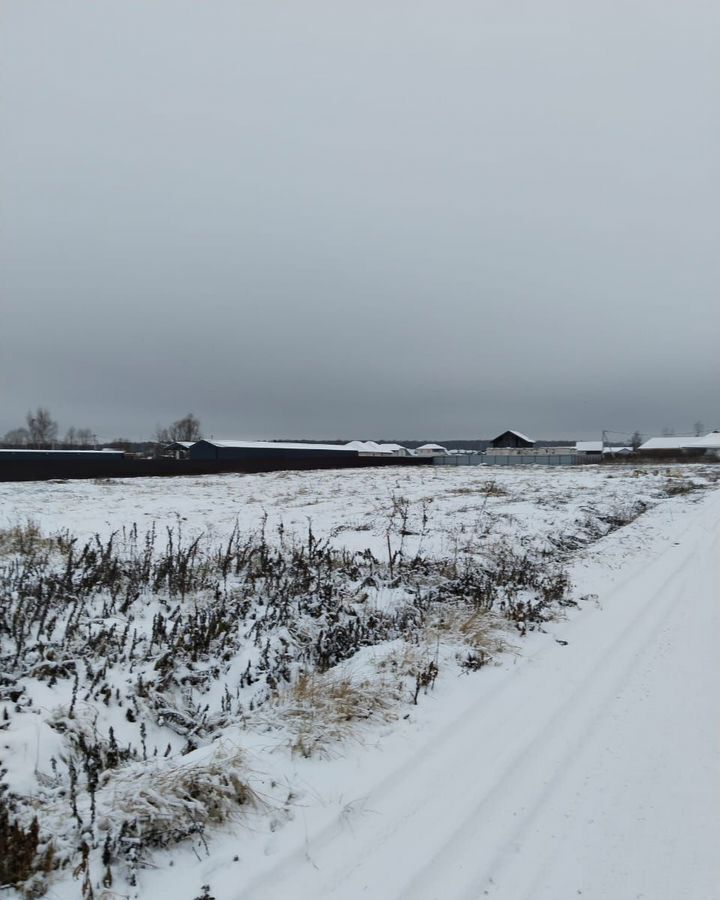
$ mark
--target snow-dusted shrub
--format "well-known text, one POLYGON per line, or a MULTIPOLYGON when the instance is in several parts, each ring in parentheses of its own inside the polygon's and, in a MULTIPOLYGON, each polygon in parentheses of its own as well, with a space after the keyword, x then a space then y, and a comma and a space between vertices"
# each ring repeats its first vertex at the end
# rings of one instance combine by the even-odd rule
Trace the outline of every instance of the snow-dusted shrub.
POLYGON ((36 555, 41 552, 46 551, 52 546, 53 541, 42 534, 39 526, 32 521, 25 524, 13 526, 9 528, 0 529, 0 556, 11 554, 21 554, 25 556, 36 555))
MULTIPOLYGON (((416 700, 435 683, 438 658, 421 653, 413 670, 350 675, 343 667, 362 650, 398 642, 423 646, 440 621, 456 622, 447 634, 455 645, 465 643, 478 660, 491 652, 482 639, 483 623, 505 618, 521 633, 540 625, 571 599, 564 568, 544 550, 489 543, 440 557, 406 553, 403 532, 409 529, 408 509, 400 497, 388 525, 388 557, 335 548, 309 530, 304 540, 267 532, 234 533, 220 546, 170 530, 162 541, 153 530, 141 536, 135 527, 82 544, 66 533, 49 539, 33 532, 13 536, 0 563, 0 705, 6 737, 18 756, 38 755, 33 771, 9 776, 10 826, 27 830, 37 807, 54 835, 55 865, 75 867, 86 881, 102 862, 105 883, 111 883, 113 865, 141 865, 153 848, 186 839, 205 840, 205 830, 255 801, 239 756, 212 759, 204 754, 228 728, 260 726, 287 732, 290 746, 303 755, 331 754, 333 745, 357 736, 361 721, 391 719, 399 702, 416 700)), ((417 527, 426 526, 426 506, 417 527)))
POLYGON ((137 764, 104 775, 100 786, 97 819, 100 832, 115 832, 118 851, 136 851, 136 847, 164 847, 190 835, 202 834, 207 826, 220 824, 237 817, 242 807, 255 807, 259 803, 257 795, 248 782, 247 768, 241 750, 219 744, 203 751, 197 751, 188 758, 157 761, 145 765, 137 764))
POLYGON ((618 504, 609 510, 605 509, 599 510, 592 508, 585 508, 585 517, 577 520, 573 529, 564 531, 549 538, 550 543, 554 549, 565 553, 574 551, 591 543, 636 520, 648 510, 648 503, 643 500, 636 500, 618 504))
POLYGON ((488 662, 498 654, 508 649, 508 642, 506 638, 507 626, 506 620, 494 612, 478 609, 469 609, 463 606, 454 607, 438 604, 431 614, 426 636, 429 643, 442 642, 469 648, 470 652, 483 653, 488 662))
POLYGON ((44 876, 52 869, 54 853, 52 842, 42 836, 37 816, 33 817, 29 824, 25 826, 15 818, 4 792, 0 792, 0 887, 22 886, 32 882, 31 893, 38 894, 44 885, 44 876))

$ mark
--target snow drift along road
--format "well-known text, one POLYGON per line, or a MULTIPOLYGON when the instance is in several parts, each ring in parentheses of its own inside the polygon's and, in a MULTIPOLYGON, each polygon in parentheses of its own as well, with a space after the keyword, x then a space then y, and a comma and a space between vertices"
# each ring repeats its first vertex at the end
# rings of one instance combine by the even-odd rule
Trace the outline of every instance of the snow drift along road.
POLYGON ((603 612, 588 609, 562 629, 568 646, 550 644, 518 664, 498 691, 471 704, 441 736, 422 746, 400 769, 379 783, 363 803, 368 814, 349 823, 340 818, 305 841, 237 895, 237 900, 373 897, 377 900, 448 900, 493 897, 497 900, 625 900, 717 900, 720 896, 720 863, 717 851, 720 835, 720 733, 717 701, 720 694, 720 495, 703 501, 673 548, 600 597, 603 612))

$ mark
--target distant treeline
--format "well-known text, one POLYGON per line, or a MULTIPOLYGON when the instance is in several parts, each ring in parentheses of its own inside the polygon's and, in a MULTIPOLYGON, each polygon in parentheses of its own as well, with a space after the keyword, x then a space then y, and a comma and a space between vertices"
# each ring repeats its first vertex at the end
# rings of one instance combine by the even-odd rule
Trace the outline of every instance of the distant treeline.
POLYGON ((90 428, 78 428, 71 426, 61 435, 58 423, 47 408, 40 406, 35 411, 29 410, 25 419, 26 424, 8 431, 0 440, 0 449, 32 449, 93 450, 101 446, 141 455, 158 455, 160 446, 176 441, 194 442, 202 437, 200 420, 193 414, 189 413, 168 426, 157 426, 154 439, 137 441, 122 437, 99 440, 97 434, 90 428))

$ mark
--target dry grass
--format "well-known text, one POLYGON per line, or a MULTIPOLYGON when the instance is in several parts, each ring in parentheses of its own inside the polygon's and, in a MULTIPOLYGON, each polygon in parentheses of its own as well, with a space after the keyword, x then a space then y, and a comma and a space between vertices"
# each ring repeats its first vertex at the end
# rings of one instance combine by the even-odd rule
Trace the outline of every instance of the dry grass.
POLYGON ((414 644, 403 642, 389 652, 379 656, 375 664, 378 672, 383 673, 392 673, 395 677, 406 678, 414 678, 420 672, 426 668, 429 661, 435 654, 434 645, 428 640, 414 644))
POLYGON ((438 605, 426 630, 426 639, 430 645, 439 643, 456 643, 464 645, 474 651, 481 651, 492 657, 509 649, 509 645, 506 636, 508 627, 507 622, 491 612, 476 610, 470 610, 466 607, 449 607, 438 605))
POLYGON ((499 497, 508 496, 509 492, 501 485, 492 479, 484 482, 453 488, 447 492, 450 496, 474 495, 478 495, 486 498, 491 497, 499 497))
POLYGON ((703 485, 697 483, 691 478, 686 477, 684 473, 669 471, 666 474, 666 480, 662 490, 666 496, 670 497, 688 494, 701 490, 703 485))
POLYGON ((56 541, 43 535, 38 524, 29 520, 25 525, 17 525, 4 529, 0 529, 0 556, 5 556, 13 554, 21 554, 27 556, 36 554, 39 550, 48 551, 56 541))
POLYGON ((110 773, 105 780, 112 799, 106 815, 114 819, 119 817, 131 825, 129 832, 136 838, 151 846, 155 844, 164 845, 169 836, 177 838, 187 833, 199 832, 209 825, 216 825, 235 819, 242 808, 256 808, 261 805, 258 797, 248 783, 244 757, 238 749, 219 744, 209 759, 202 761, 171 762, 165 765, 158 763, 153 771, 146 766, 110 773))
POLYGON ((328 757, 333 747, 351 739, 358 740, 358 724, 369 720, 388 721, 396 718, 395 707, 402 696, 402 684, 398 678, 355 678, 348 674, 334 672, 322 674, 303 674, 294 685, 278 694, 273 705, 276 713, 280 713, 284 726, 289 730, 291 751, 306 758, 317 756, 328 757))

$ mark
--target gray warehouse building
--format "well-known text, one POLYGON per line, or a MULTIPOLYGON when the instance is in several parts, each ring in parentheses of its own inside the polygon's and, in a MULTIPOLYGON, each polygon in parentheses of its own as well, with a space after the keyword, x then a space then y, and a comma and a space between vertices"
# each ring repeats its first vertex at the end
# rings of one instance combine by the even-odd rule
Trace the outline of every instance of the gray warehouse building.
POLYGON ((192 460, 218 460, 257 461, 270 459, 291 461, 334 460, 358 458, 358 451, 341 445, 258 441, 199 440, 189 448, 188 458, 192 460))

